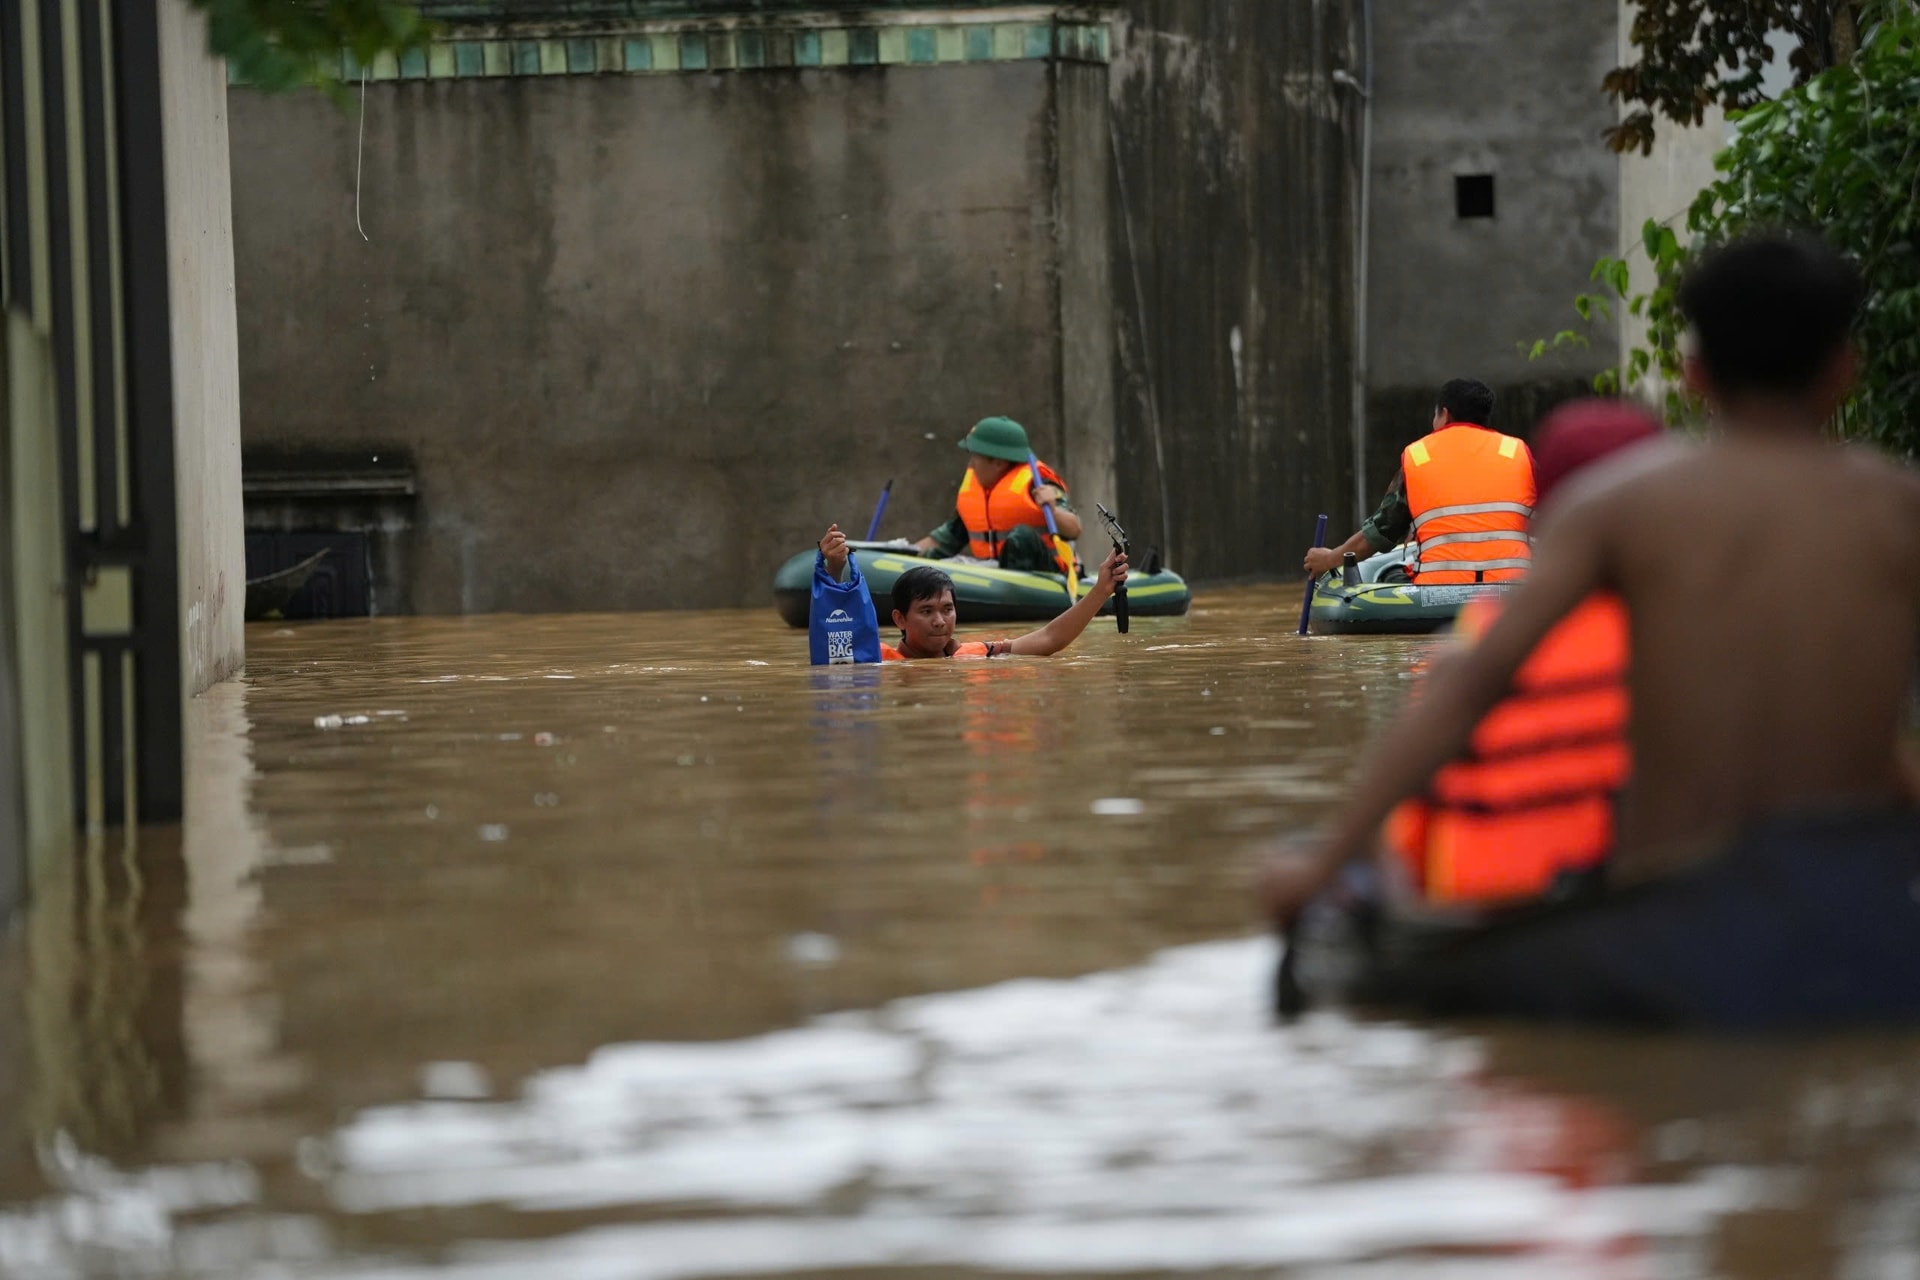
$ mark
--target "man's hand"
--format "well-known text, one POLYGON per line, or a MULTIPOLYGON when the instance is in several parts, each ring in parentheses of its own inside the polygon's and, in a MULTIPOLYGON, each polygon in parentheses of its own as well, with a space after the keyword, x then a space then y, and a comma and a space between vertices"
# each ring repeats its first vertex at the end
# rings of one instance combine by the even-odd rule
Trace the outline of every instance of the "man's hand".
POLYGON ((1296 837, 1283 840, 1270 848, 1258 874, 1256 891, 1263 913, 1282 930, 1291 926, 1305 906, 1330 883, 1339 866, 1328 857, 1328 852, 1318 839, 1296 837))
POLYGON ((837 580, 845 569, 849 555, 846 537, 834 523, 828 530, 817 545, 825 560, 828 571, 837 580))
POLYGON ((1312 575, 1317 576, 1341 568, 1343 561, 1343 552, 1338 549, 1318 547, 1308 550, 1302 566, 1312 575))
POLYGON ((1038 505, 1045 506, 1051 506, 1057 503, 1062 495, 1060 490, 1052 485, 1040 484, 1033 489, 1033 498, 1038 505))
POLYGON ((1108 594, 1125 585, 1128 574, 1128 559, 1125 553, 1116 547, 1100 566, 1096 583, 1097 588, 1102 589, 1108 594))

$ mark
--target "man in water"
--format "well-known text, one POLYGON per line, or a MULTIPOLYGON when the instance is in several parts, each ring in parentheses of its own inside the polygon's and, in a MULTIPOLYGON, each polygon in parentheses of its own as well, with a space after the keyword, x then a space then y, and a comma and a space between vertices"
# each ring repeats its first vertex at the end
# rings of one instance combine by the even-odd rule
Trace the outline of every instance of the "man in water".
MULTIPOLYGON (((1116 548, 1100 566, 1098 577, 1080 600, 1040 629, 1014 639, 960 642, 954 634, 957 614, 952 581, 946 573, 932 566, 917 566, 900 575, 892 590, 892 620, 901 633, 899 646, 882 646, 882 661, 899 661, 945 658, 993 658, 1005 656, 1053 656, 1077 639, 1118 587, 1124 586, 1128 568, 1126 555, 1116 548)), ((837 580, 844 573, 849 554, 845 535, 833 524, 818 544, 829 574, 837 580)))
POLYGON ((1340 567, 1346 552, 1364 556, 1391 549, 1413 535, 1420 550, 1413 577, 1416 584, 1437 585, 1506 581, 1522 576, 1530 559, 1530 520, 1535 498, 1532 459, 1524 442, 1488 429, 1494 403, 1492 389, 1473 379, 1454 379, 1440 388, 1428 435, 1403 450, 1401 466, 1374 516, 1339 547, 1309 549, 1303 565, 1314 576, 1340 567))
POLYGON ((990 417, 979 421, 959 444, 969 452, 969 462, 958 493, 954 516, 913 545, 937 559, 965 555, 974 560, 1013 570, 1066 573, 1071 549, 1062 545, 1079 537, 1083 526, 1066 501, 1065 484, 1052 468, 1041 462, 1037 477, 1029 463, 1032 451, 1023 426, 1006 417, 990 417), (1053 543, 1046 528, 1046 509, 1053 512, 1061 543, 1053 543))
POLYGON ((1857 360, 1848 337, 1865 292, 1853 265, 1813 240, 1772 236, 1740 241, 1706 256, 1683 284, 1679 300, 1694 342, 1687 378, 1718 420, 1714 439, 1647 444, 1571 484, 1547 522, 1533 571, 1477 646, 1437 660, 1426 690, 1368 750, 1349 801, 1326 834, 1282 848, 1262 884, 1267 909, 1283 927, 1370 841, 1386 813, 1457 753, 1549 629, 1597 588, 1617 591, 1630 613, 1633 776, 1623 794, 1607 897, 1591 908, 1520 923, 1482 938, 1427 982, 1425 1005, 1441 1011, 1754 1025, 1920 1017, 1920 802, 1902 763, 1902 736, 1920 638, 1920 478, 1874 452, 1828 443, 1826 428, 1852 389, 1857 360), (1870 582, 1837 583, 1834 548, 1875 547, 1877 568, 1870 582), (1832 582, 1844 605, 1812 589, 1832 582))

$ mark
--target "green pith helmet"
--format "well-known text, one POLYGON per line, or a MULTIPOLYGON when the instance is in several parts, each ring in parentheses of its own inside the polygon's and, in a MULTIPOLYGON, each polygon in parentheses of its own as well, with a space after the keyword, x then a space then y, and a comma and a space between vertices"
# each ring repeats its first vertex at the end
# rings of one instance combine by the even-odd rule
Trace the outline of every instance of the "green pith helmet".
POLYGON ((1024 427, 1009 418, 996 416, 980 420, 960 443, 960 447, 970 453, 1020 463, 1028 461, 1031 447, 1024 427))

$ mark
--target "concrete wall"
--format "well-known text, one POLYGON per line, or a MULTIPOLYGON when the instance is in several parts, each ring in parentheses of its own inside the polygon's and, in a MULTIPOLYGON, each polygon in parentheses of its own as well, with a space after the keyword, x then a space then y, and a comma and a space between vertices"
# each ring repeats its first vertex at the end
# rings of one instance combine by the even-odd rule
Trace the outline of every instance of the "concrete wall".
MULTIPOLYGON (((1056 203, 1054 214, 1059 300, 1060 397, 1064 439, 1061 463, 1079 506, 1094 529, 1096 500, 1114 508, 1118 501, 1115 470, 1115 303, 1111 229, 1112 191, 1109 135, 1108 72, 1107 67, 1059 63, 1051 66, 1055 95, 1053 139, 1056 203)), ((1098 535, 1083 535, 1081 555, 1096 564, 1107 546, 1098 535)))
POLYGON ((208 54, 205 17, 184 0, 161 0, 158 5, 174 402, 175 455, 183 690, 189 696, 238 672, 244 660, 243 607, 245 571, 240 482, 240 409, 225 65, 208 54))
MULTIPOLYGON (((315 96, 230 95, 244 439, 249 447, 408 450, 420 477, 410 608, 431 613, 764 605, 774 565, 813 541, 829 518, 861 530, 884 481, 897 480, 885 534, 917 536, 950 513, 963 462, 955 442, 979 416, 1004 412, 1025 422, 1041 452, 1098 470, 1098 356, 1060 351, 1062 292, 1081 310, 1097 306, 1098 284, 1079 268, 1061 272, 1050 64, 1027 61, 930 67, 856 67, 740 73, 375 82, 367 91, 359 224, 355 224, 356 115, 315 96), (1066 439, 1062 415, 1069 388, 1089 434, 1066 439)), ((1073 170, 1068 201, 1099 177, 1073 170)))
POLYGON ((1350 417, 1352 222, 1348 200, 1347 139, 1330 75, 1350 63, 1345 8, 1319 0, 1195 4, 1188 0, 1135 0, 1116 48, 1112 86, 1123 215, 1114 231, 1116 300, 1121 322, 1117 479, 1134 542, 1160 541, 1189 576, 1215 578, 1297 572, 1298 554, 1311 535, 1314 514, 1350 506, 1350 417))
POLYGON ((1618 163, 1600 137, 1615 115, 1599 84, 1615 60, 1619 0, 1582 0, 1543 8, 1536 0, 1375 0, 1375 135, 1370 320, 1372 470, 1389 469, 1393 450, 1420 427, 1438 384, 1453 376, 1479 377, 1502 394, 1496 425, 1523 432, 1538 408, 1573 390, 1615 358, 1617 336, 1608 326, 1594 326, 1592 350, 1530 363, 1518 346, 1579 324, 1570 299, 1585 287, 1594 261, 1618 248, 1618 163), (1454 176, 1494 174, 1497 217, 1484 220, 1456 218, 1454 176))

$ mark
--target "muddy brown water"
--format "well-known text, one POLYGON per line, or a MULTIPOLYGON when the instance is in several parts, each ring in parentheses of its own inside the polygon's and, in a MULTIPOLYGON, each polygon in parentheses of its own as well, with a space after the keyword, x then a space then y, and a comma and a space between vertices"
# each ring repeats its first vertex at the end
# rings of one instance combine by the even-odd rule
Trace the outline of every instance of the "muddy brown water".
POLYGON ((360 622, 250 628, 248 674, 193 703, 190 818, 182 830, 98 845, 52 879, 0 956, 0 1276, 676 1277, 778 1274, 1272 1274, 1326 1276, 1920 1276, 1920 1039, 1725 1040, 1391 1023, 1327 1014, 1275 1031, 1263 1008, 1272 951, 1248 918, 1245 849, 1255 837, 1311 818, 1335 793, 1369 727, 1398 703, 1423 641, 1299 641, 1293 593, 1250 589, 1206 595, 1190 619, 1138 621, 1127 638, 1103 621, 1063 659, 818 671, 772 612, 360 622))

